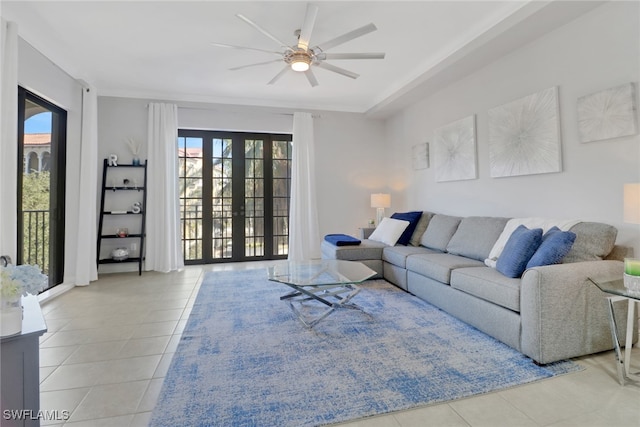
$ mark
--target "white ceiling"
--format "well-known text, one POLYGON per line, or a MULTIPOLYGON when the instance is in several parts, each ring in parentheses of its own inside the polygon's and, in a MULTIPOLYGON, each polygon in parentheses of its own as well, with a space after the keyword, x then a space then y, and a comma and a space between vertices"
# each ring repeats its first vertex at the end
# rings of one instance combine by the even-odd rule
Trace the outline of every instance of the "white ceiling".
POLYGON ((355 80, 321 69, 313 69, 320 86, 311 87, 304 75, 290 71, 274 85, 266 85, 282 68, 283 64, 275 63, 233 71, 229 68, 278 58, 267 53, 212 47, 213 42, 275 50, 281 50, 274 42, 235 16, 239 12, 291 45, 297 43, 293 32, 303 24, 307 3, 300 1, 67 1, 21 1, 0 1, 2 16, 18 23, 20 36, 75 78, 86 80, 97 88, 99 95, 306 109, 315 109, 388 114, 408 102, 458 78, 596 6, 600 2, 492 1, 314 1, 319 10, 311 39, 312 46, 373 22, 379 30, 336 47, 328 52, 386 52, 386 59, 327 61, 361 75, 355 80))

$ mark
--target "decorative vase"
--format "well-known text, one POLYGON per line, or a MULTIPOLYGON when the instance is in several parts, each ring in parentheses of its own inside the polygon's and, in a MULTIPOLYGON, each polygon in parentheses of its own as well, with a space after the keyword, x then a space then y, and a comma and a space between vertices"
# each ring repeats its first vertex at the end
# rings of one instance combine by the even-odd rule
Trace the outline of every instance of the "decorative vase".
POLYGON ((640 293, 640 259, 625 258, 624 263, 624 275, 623 281, 624 285, 630 292, 635 293, 640 293))
POLYGON ((14 335, 20 333, 22 328, 23 311, 20 299, 8 301, 4 300, 0 300, 0 336, 4 337, 14 335))
POLYGON ((139 166, 141 163, 140 158, 138 156, 134 156, 132 160, 132 165, 137 166, 139 166))

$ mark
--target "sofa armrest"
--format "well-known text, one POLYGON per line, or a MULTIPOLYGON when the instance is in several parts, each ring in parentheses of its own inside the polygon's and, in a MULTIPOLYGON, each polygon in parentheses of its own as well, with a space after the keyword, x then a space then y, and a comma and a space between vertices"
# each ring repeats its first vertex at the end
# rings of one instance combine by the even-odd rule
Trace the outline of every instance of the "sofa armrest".
POLYGON ((375 229, 375 227, 369 227, 365 228, 360 228, 360 239, 368 239, 375 229))
MULTIPOLYGON (((538 267, 527 270, 522 277, 520 299, 522 330, 521 347, 523 353, 542 364, 606 350, 613 348, 606 297, 588 278, 611 279, 622 277, 623 263, 619 261, 587 261, 538 267)), ((622 313, 618 325, 626 326, 626 310, 617 310, 622 313)))

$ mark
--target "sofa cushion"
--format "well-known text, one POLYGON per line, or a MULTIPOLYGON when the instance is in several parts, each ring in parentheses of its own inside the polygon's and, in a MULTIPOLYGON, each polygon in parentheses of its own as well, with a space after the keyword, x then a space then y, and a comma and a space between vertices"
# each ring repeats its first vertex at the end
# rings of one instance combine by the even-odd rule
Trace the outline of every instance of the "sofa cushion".
POLYGON ((525 225, 520 225, 512 234, 505 245, 504 249, 497 261, 496 269, 507 277, 516 278, 520 277, 525 270, 528 262, 540 245, 542 241, 542 228, 528 229, 525 225))
POLYGON ((553 227, 543 235, 543 239, 541 244, 527 264, 526 269, 532 268, 538 266, 550 265, 560 263, 570 250, 576 238, 576 234, 569 231, 560 231, 557 227, 553 227))
POLYGON ((451 286, 457 289, 482 299, 488 301, 517 312, 520 312, 520 279, 506 277, 494 269, 484 266, 485 267, 462 268, 454 270, 451 277, 451 286))
POLYGON ((410 240, 410 244, 413 246, 420 246, 420 242, 423 235, 427 228, 430 221, 434 214, 430 212, 422 212, 422 214, 417 224, 413 234, 410 240))
POLYGON ((576 234, 576 239, 571 249, 562 262, 567 263, 584 261, 601 260, 605 258, 613 249, 617 235, 617 229, 611 225, 593 222, 581 222, 570 228, 570 231, 576 234))
POLYGON ((379 242, 364 239, 359 246, 336 246, 324 240, 321 245, 322 259, 332 259, 356 261, 367 260, 381 260, 383 249, 388 246, 379 242))
POLYGON ((408 221, 401 220, 384 217, 380 223, 369 237, 369 240, 377 241, 392 246, 396 244, 405 230, 409 225, 408 221))
POLYGON ((450 284, 451 271, 458 268, 484 266, 482 262, 464 257, 442 253, 430 253, 428 254, 418 254, 408 256, 406 260, 406 268, 409 270, 438 281, 445 284, 450 284))
POLYGON ((391 218, 400 220, 409 221, 409 224, 404 231, 396 243, 402 245, 408 245, 414 232, 422 213, 421 211, 411 211, 413 212, 397 213, 392 214, 391 218))
POLYGON ((493 217, 467 217, 462 219, 455 233, 449 242, 446 249, 450 253, 482 261, 486 259, 498 238, 501 234, 509 218, 493 217))
POLYGON ((421 245, 431 249, 435 249, 444 252, 451 238, 455 233, 462 219, 463 218, 439 214, 435 214, 431 219, 426 230, 421 239, 421 245))
POLYGON ((383 249, 382 259, 387 262, 394 265, 402 268, 406 268, 406 258, 411 255, 423 253, 437 253, 437 251, 423 247, 405 246, 390 246, 383 249))

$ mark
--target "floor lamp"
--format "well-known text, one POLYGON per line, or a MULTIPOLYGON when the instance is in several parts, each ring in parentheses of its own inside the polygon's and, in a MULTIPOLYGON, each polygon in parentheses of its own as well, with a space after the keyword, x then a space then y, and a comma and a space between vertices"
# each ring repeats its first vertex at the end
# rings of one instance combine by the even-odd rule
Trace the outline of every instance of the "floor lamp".
POLYGON ((385 208, 390 207, 390 194, 382 193, 375 193, 371 195, 371 207, 376 208, 377 212, 376 222, 376 226, 380 224, 380 223, 384 217, 385 212, 385 208))

